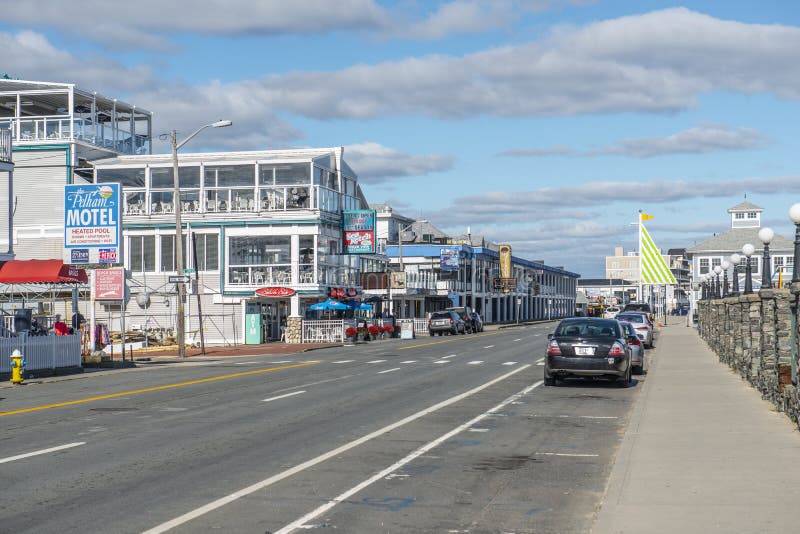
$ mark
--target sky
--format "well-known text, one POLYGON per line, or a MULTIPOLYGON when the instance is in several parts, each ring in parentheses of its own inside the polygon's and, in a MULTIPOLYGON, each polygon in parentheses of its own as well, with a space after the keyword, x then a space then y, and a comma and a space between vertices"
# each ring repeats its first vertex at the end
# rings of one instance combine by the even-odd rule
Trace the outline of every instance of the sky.
MULTIPOLYGON (((136 1, 70 0, 69 4, 54 0, 0 0, 0 73, 26 80, 69 82, 153 111, 155 134, 175 129, 186 134, 216 119, 232 119, 233 127, 206 131, 182 151, 255 150, 276 148, 341 146, 370 203, 387 203, 403 214, 428 220, 451 235, 484 235, 489 241, 512 244, 514 255, 558 265, 587 277, 603 276, 604 258, 617 246, 635 250, 637 210, 656 216, 647 225, 653 238, 662 249, 692 246, 729 227, 727 209, 745 199, 764 208, 763 222, 788 238, 793 232, 787 209, 800 199, 800 173, 798 169, 800 109, 800 7, 795 0, 661 2, 654 0, 291 0, 136 1)), ((169 151, 160 141, 154 151, 169 151)))

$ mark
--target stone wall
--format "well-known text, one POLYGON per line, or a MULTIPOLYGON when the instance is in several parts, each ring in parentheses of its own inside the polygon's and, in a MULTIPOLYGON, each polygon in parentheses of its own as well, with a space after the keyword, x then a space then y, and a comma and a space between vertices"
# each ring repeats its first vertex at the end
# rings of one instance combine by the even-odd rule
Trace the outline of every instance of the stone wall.
POLYGON ((701 336, 718 356, 720 361, 728 365, 794 421, 798 421, 800 409, 799 389, 791 382, 792 344, 797 345, 799 335, 792 336, 792 301, 797 297, 788 289, 765 289, 756 294, 702 301, 698 302, 698 329, 701 336))
POLYGON ((303 321, 301 317, 288 317, 287 322, 285 336, 285 342, 289 344, 298 344, 302 343, 302 323, 303 321))

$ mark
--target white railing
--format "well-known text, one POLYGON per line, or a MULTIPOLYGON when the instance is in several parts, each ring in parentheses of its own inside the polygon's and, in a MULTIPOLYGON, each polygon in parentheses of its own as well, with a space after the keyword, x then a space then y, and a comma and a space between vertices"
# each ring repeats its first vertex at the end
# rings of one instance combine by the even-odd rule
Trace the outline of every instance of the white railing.
POLYGON ((355 327, 355 321, 351 320, 304 320, 302 326, 302 343, 344 342, 345 338, 345 330, 349 327, 355 327))
POLYGON ((21 335, 17 337, 0 338, 0 373, 11 373, 10 356, 16 348, 23 354, 26 364, 24 369, 30 371, 36 370, 53 369, 65 367, 81 367, 80 336, 74 335, 58 336, 54 335, 46 336, 33 336, 21 335))

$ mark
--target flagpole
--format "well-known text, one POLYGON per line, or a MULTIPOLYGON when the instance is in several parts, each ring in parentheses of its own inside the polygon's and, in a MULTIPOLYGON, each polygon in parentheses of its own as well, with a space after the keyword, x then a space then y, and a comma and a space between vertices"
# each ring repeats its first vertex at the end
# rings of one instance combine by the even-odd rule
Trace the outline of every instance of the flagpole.
POLYGON ((638 301, 643 303, 646 301, 643 299, 642 288, 642 278, 643 264, 644 258, 642 250, 642 212, 641 208, 638 212, 638 242, 639 266, 639 274, 637 296, 638 301))

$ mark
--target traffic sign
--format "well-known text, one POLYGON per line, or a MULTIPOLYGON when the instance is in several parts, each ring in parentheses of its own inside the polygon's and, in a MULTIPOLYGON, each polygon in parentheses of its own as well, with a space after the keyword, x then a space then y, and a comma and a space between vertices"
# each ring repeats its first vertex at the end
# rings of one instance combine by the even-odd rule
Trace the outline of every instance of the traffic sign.
POLYGON ((190 282, 190 277, 187 275, 172 275, 168 277, 168 281, 169 283, 180 284, 185 284, 190 282))

